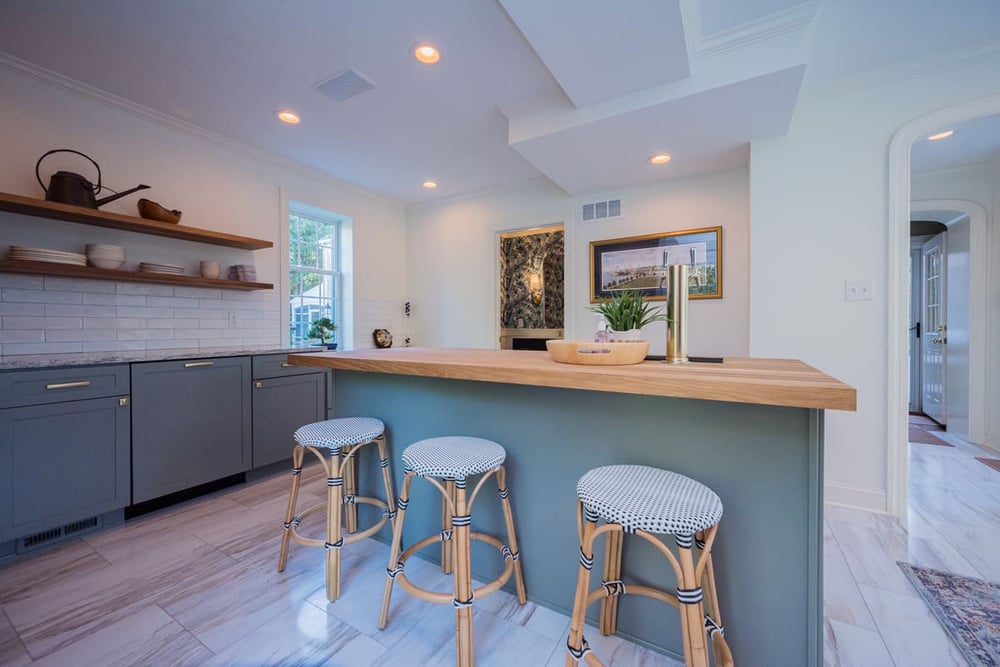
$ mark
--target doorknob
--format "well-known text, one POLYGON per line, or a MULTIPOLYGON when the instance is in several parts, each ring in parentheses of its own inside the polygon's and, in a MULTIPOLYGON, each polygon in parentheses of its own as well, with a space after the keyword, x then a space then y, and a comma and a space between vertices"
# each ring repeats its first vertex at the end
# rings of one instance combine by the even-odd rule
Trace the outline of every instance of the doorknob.
POLYGON ((947 338, 945 337, 937 337, 939 338, 935 338, 930 341, 934 344, 946 344, 947 342, 947 338))

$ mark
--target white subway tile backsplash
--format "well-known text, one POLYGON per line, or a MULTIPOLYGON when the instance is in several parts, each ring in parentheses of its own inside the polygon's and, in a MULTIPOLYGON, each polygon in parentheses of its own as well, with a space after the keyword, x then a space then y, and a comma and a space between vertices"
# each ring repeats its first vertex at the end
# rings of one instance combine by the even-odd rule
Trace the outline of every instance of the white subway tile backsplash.
POLYGON ((54 329, 82 329, 82 317, 34 317, 4 316, 3 321, 3 330, 31 329, 39 329, 43 330, 54 329))
POLYGON ((116 283, 117 287, 116 292, 119 294, 142 295, 147 296, 172 296, 174 292, 174 287, 167 285, 156 285, 128 283, 116 283))
POLYGON ((114 306, 89 305, 65 304, 44 304, 44 314, 48 316, 69 316, 92 317, 100 317, 113 318, 116 314, 116 310, 114 306))
MULTIPOLYGON (((0 274, 0 355, 157 349, 207 349, 237 345, 280 345, 283 328, 280 321, 281 299, 277 292, 247 292, 195 287, 122 283, 80 279, 0 274)), ((369 319, 381 321, 390 309, 397 309, 398 304, 386 304, 372 311, 369 319)))
POLYGON ((6 273, 0 275, 0 289, 14 288, 19 289, 43 289, 44 285, 44 278, 41 276, 32 276, 6 273))
POLYGON ((0 330, 0 343, 39 343, 44 342, 44 331, 40 329, 36 330, 0 330))
POLYGON ((45 304, 39 303, 8 303, 0 302, 0 316, 9 315, 31 316, 38 315, 43 315, 45 311, 45 304))
POLYGON ((118 306, 116 313, 117 317, 134 318, 165 318, 174 316, 174 310, 171 308, 156 308, 144 307, 118 306))
POLYGON ((2 297, 4 302, 29 302, 52 303, 82 303, 82 293, 76 292, 55 291, 32 289, 8 289, 3 289, 2 297))
POLYGON ((49 343, 25 344, 5 343, 3 346, 3 355, 10 355, 50 354, 82 352, 82 343, 49 343))
POLYGON ((115 294, 94 294, 84 293, 83 300, 83 304, 126 306, 146 306, 146 297, 142 296, 115 294))

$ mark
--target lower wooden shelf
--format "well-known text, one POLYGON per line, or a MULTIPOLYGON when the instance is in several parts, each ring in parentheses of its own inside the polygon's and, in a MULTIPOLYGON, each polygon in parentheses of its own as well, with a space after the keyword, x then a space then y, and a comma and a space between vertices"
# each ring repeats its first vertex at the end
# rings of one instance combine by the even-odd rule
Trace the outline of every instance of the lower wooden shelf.
POLYGON ((66 264, 12 260, 0 260, 0 272, 104 280, 178 285, 196 287, 209 287, 249 291, 273 289, 273 284, 219 279, 210 279, 192 276, 103 269, 66 264))

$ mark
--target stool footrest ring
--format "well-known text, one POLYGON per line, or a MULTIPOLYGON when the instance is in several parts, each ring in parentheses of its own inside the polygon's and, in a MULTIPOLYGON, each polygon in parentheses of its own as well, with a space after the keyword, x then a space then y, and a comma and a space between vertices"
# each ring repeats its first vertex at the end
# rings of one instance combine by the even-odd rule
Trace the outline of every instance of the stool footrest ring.
MULTIPOLYGON (((381 517, 369 528, 342 537, 342 545, 348 545, 369 537, 379 531, 390 518, 387 513, 388 507, 387 503, 377 498, 361 496, 355 496, 355 504, 366 504, 374 506, 383 510, 381 517)), ((305 546, 318 547, 326 547, 326 539, 312 538, 298 534, 298 523, 293 522, 287 529, 292 539, 297 543, 305 546)), ((318 503, 297 515, 300 520, 309 515, 321 511, 326 512, 326 503, 318 503)))

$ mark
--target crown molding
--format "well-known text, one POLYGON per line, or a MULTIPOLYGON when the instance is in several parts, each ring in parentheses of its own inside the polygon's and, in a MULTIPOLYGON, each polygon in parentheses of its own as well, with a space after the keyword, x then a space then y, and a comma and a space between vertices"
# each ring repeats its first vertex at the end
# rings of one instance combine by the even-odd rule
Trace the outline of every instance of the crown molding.
POLYGON ((241 153, 265 163, 334 187, 342 188, 390 206, 403 207, 402 202, 352 183, 341 180, 327 173, 301 163, 249 145, 148 107, 128 99, 89 85, 4 52, 0 50, 0 67, 83 98, 98 102, 107 106, 198 138, 210 141, 216 144, 241 153))
POLYGON ((689 50, 692 60, 709 58, 748 47, 792 33, 810 29, 818 12, 820 4, 818 0, 808 1, 707 36, 701 34, 701 12, 688 6, 684 12, 685 24, 691 19, 692 37, 689 50))
POLYGON ((568 203, 572 197, 545 175, 539 175, 512 182, 448 196, 440 197, 424 201, 410 203, 405 206, 408 214, 414 213, 471 200, 494 195, 514 194, 528 187, 537 186, 547 186, 553 188, 556 194, 562 193, 567 199, 568 203))
POLYGON ((919 77, 942 72, 964 61, 1000 56, 1000 40, 992 40, 973 45, 904 61, 868 70, 832 81, 815 84, 811 84, 807 81, 800 96, 800 100, 818 101, 871 88, 884 86, 919 77))

